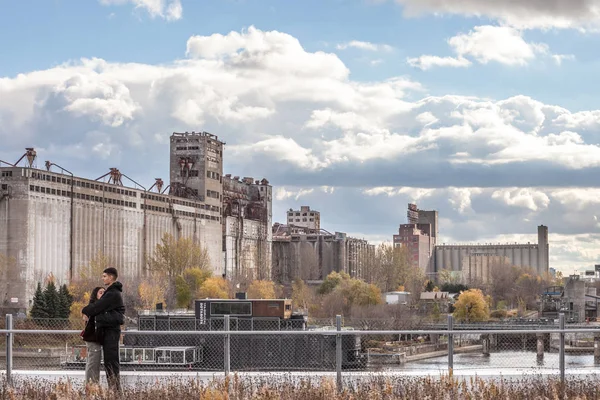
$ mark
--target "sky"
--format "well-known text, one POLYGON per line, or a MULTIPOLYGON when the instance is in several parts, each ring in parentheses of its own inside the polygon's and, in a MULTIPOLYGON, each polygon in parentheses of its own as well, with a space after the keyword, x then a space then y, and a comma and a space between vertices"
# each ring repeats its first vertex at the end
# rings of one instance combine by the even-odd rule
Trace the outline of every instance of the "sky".
POLYGON ((208 131, 226 142, 224 173, 268 179, 274 188, 273 221, 285 222, 285 210, 306 204, 321 212, 322 227, 378 242, 390 241, 406 218, 407 203, 416 202, 421 209, 438 209, 441 243, 537 242, 537 225, 549 226, 550 266, 566 273, 588 269, 600 261, 600 79, 600 4, 600 0, 305 0, 296 2, 279 0, 65 0, 9 1, 0 1, 0 160, 15 162, 28 146, 37 148, 40 167, 46 159, 93 180, 113 166, 149 187, 157 176, 168 180, 168 140, 171 132, 208 131))

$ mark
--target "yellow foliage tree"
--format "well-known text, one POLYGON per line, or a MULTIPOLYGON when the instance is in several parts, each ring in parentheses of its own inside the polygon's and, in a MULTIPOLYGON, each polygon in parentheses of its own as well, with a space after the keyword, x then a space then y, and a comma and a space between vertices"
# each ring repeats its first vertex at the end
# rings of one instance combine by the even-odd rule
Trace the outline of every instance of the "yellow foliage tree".
POLYGON ((81 309, 89 303, 89 297, 92 290, 96 287, 103 286, 101 278, 103 270, 110 266, 110 259, 100 251, 96 253, 87 266, 81 266, 75 270, 75 274, 69 285, 69 291, 73 297, 74 301, 71 307, 70 316, 70 320, 77 321, 81 319, 81 309))
POLYGON ((293 282, 292 289, 292 302, 294 307, 299 308, 304 310, 308 310, 310 304, 313 303, 314 294, 310 287, 301 279, 298 279, 293 282))
POLYGON ((74 301, 71 305, 70 310, 70 314, 69 319, 74 323, 80 323, 82 320, 82 315, 81 311, 89 302, 90 298, 91 290, 84 293, 82 297, 79 301, 74 301))
POLYGON ((276 290, 274 282, 270 281, 262 280, 253 280, 250 284, 247 290, 247 294, 249 299, 276 299, 276 290))
POLYGON ((199 298, 224 299, 229 299, 229 291, 230 291, 228 283, 225 279, 218 277, 210 277, 204 281, 200 287, 199 292, 199 298))
POLYGON ((382 304, 382 291, 376 285, 367 283, 357 279, 352 279, 344 289, 346 298, 347 298, 350 305, 366 306, 382 304))
POLYGON ((461 293, 454 305, 455 309, 454 316, 457 320, 469 322, 480 321, 485 321, 489 319, 490 312, 488 303, 483 293, 480 289, 471 289, 461 293))
POLYGON ((99 286, 103 286, 101 278, 104 270, 105 269, 110 266, 109 258, 100 251, 99 250, 90 261, 88 266, 81 266, 75 270, 76 273, 70 283, 69 290, 75 301, 82 301, 86 293, 89 295, 93 288, 99 286))
POLYGON ((212 272, 196 267, 185 270, 182 275, 176 277, 174 287, 177 306, 181 308, 189 307, 194 299, 199 296, 199 292, 200 288, 205 281, 212 276, 212 272))
POLYGON ((156 304, 165 302, 165 296, 167 288, 166 282, 164 279, 160 279, 156 275, 153 280, 153 278, 143 280, 138 286, 138 294, 141 307, 145 309, 154 309, 156 304))
POLYGON ((206 249, 194 243, 192 239, 188 238, 183 238, 175 239, 172 235, 165 233, 162 238, 161 243, 157 245, 153 256, 149 258, 148 265, 151 271, 160 273, 170 277, 181 276, 187 269, 196 268, 207 271, 211 271, 210 258, 206 249))

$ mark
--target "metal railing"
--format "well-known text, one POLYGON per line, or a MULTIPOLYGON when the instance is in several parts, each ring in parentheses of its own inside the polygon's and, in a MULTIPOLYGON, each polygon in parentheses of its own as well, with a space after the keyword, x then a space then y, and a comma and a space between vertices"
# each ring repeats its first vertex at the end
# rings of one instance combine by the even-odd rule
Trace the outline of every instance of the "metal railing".
MULTIPOLYGON (((559 374, 562 382, 569 367, 587 373, 600 374, 600 327, 566 329, 564 315, 560 315, 558 327, 541 327, 537 329, 461 329, 450 314, 445 329, 377 330, 356 330, 343 326, 341 317, 337 316, 332 329, 280 330, 278 323, 272 330, 237 330, 237 323, 228 317, 224 318, 222 330, 196 330, 198 323, 191 324, 193 330, 162 331, 148 330, 123 330, 120 352, 122 370, 142 371, 221 371, 226 377, 233 372, 258 371, 282 372, 307 371, 334 373, 338 389, 342 389, 345 377, 363 373, 412 374, 447 374, 451 376, 462 370, 479 374, 486 369, 491 370, 545 371, 559 374)), ((5 375, 8 382, 12 381, 14 371, 63 370, 84 369, 86 357, 85 348, 78 325, 70 325, 79 329, 65 329, 65 321, 55 324, 61 329, 53 329, 51 322, 38 320, 36 324, 23 324, 22 328, 16 327, 12 315, 7 315, 5 327, 0 332, 6 339, 0 346, 5 346, 5 375)))

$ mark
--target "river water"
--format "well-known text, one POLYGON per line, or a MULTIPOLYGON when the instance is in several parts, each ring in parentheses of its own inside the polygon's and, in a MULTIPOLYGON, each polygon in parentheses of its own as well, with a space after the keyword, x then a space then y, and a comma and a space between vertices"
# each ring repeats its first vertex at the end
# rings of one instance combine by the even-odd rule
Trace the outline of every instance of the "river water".
MULTIPOLYGON (((492 352, 486 356, 480 351, 471 353, 455 354, 453 358, 454 367, 454 371, 462 370, 507 369, 515 368, 529 370, 541 370, 554 369, 558 370, 559 366, 559 354, 556 352, 545 352, 543 357, 538 358, 536 352, 520 351, 502 351, 492 352)), ((448 356, 441 356, 422 360, 409 362, 401 366, 390 368, 405 371, 417 371, 421 370, 438 371, 448 371, 448 356)), ((566 369, 578 369, 587 368, 600 370, 600 366, 594 366, 594 354, 567 354, 565 356, 565 365, 566 369)))

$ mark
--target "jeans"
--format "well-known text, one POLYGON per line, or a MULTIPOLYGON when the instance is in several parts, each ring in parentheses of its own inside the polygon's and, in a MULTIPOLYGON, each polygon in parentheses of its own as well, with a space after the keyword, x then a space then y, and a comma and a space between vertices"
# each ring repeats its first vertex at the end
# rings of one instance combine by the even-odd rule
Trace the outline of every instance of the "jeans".
POLYGON ((85 372, 85 383, 99 383, 100 369, 102 352, 101 351, 102 346, 98 343, 94 342, 86 342, 87 346, 87 354, 85 372))
POLYGON ((116 391, 120 391, 120 375, 119 346, 121 331, 119 328, 115 329, 107 329, 109 328, 103 330, 103 346, 104 362, 107 379, 110 388, 116 391))

